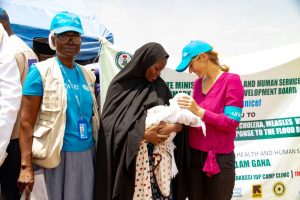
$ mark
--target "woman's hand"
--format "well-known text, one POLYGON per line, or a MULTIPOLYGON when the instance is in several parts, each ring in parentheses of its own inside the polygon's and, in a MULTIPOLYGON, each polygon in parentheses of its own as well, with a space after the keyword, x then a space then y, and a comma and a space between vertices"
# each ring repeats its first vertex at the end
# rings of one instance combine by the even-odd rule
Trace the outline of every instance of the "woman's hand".
POLYGON ((171 133, 173 132, 177 132, 181 131, 183 126, 180 124, 171 124, 164 122, 162 122, 158 125, 154 125, 147 129, 146 130, 144 134, 144 139, 153 144, 156 145, 165 141, 169 138, 171 133))
POLYGON ((34 182, 34 175, 33 170, 31 166, 27 166, 29 167, 21 167, 21 168, 17 184, 21 192, 23 192, 25 189, 26 197, 25 195, 25 200, 29 200, 30 192, 32 191, 34 182))
POLYGON ((161 129, 158 130, 159 135, 160 134, 167 135, 171 136, 169 135, 173 132, 179 132, 181 131, 183 127, 182 124, 172 124, 164 122, 160 122, 160 125, 163 125, 161 129))
POLYGON ((181 96, 183 97, 178 97, 177 102, 181 109, 182 108, 187 109, 194 113, 196 115, 202 118, 204 114, 205 110, 199 106, 193 98, 189 96, 181 96))
POLYGON ((145 130, 144 136, 143 138, 149 142, 155 145, 156 145, 165 141, 169 136, 169 134, 165 134, 167 133, 165 131, 161 132, 158 131, 164 127, 164 124, 158 124, 160 125, 155 125, 150 127, 145 130))

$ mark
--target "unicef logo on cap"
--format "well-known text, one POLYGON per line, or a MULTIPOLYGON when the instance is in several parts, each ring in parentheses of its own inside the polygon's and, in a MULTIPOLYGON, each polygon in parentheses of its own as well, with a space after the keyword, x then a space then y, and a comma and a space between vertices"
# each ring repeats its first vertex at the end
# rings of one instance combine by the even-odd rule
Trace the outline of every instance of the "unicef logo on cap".
POLYGON ((185 52, 181 55, 184 57, 185 57, 189 54, 186 52, 185 52))
POLYGON ((73 22, 77 24, 80 24, 79 20, 78 20, 75 18, 73 18, 73 22))
MULTIPOLYGON (((69 22, 73 22, 71 21, 73 20, 69 19, 58 18, 57 23, 58 24, 68 23, 69 22)), ((57 26, 58 26, 59 25, 57 25, 57 26)))
POLYGON ((75 14, 64 11, 63 12, 57 13, 54 17, 51 23, 50 30, 54 31, 54 33, 58 34, 69 31, 73 31, 82 34, 84 33, 83 30, 80 18, 76 15, 75 14))

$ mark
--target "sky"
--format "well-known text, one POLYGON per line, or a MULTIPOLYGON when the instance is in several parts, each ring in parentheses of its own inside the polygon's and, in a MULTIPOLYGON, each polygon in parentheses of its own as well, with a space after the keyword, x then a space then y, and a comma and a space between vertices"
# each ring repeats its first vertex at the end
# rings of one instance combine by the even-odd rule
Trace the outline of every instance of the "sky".
POLYGON ((202 40, 211 44, 221 55, 228 56, 236 56, 287 45, 300 42, 300 0, 205 0, 125 0, 88 0, 88 6, 98 17, 101 21, 114 35, 114 43, 123 50, 133 52, 145 43, 154 41, 162 44, 170 55, 167 67, 175 68, 181 59, 181 51, 184 46, 192 40, 202 40))

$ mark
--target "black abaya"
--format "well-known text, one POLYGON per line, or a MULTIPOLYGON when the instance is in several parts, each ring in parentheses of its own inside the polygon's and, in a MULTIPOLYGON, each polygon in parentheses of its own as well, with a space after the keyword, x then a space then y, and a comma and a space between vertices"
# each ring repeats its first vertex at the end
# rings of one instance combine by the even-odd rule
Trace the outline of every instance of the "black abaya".
MULTIPOLYGON (((145 77, 146 70, 160 59, 169 57, 167 53, 161 45, 157 43, 148 43, 137 50, 133 56, 132 60, 114 77, 108 89, 106 98, 101 117, 99 136, 97 148, 96 170, 95 181, 95 200, 132 200, 134 191, 135 173, 135 159, 139 149, 139 145, 144 134, 145 128, 146 110, 157 105, 166 105, 171 97, 170 91, 165 82, 160 77, 150 83, 145 77)), ((175 153, 180 156, 186 156, 182 151, 186 149, 186 145, 185 135, 181 134, 175 141, 180 140, 181 145, 175 153)), ((181 169, 182 162, 176 163, 181 169)), ((179 158, 180 161, 184 161, 184 158, 179 158)))

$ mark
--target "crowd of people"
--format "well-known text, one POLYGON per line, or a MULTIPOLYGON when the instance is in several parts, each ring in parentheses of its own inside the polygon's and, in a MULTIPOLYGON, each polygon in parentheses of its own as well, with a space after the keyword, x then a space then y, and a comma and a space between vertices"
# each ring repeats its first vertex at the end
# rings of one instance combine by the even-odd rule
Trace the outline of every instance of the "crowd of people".
POLYGON ((49 200, 186 200, 231 200, 235 181, 235 166, 234 141, 237 128, 241 119, 243 105, 244 91, 239 75, 228 72, 230 68, 219 63, 218 55, 210 44, 199 40, 193 40, 182 49, 182 61, 175 70, 182 73, 187 69, 198 76, 194 83, 192 96, 182 95, 172 99, 171 92, 166 83, 160 76, 168 61, 169 55, 161 44, 153 42, 147 43, 136 50, 131 60, 111 81, 101 113, 95 94, 95 76, 93 72, 74 61, 79 52, 84 32, 80 18, 75 14, 66 11, 57 13, 51 21, 49 38, 33 38, 33 50, 14 34, 10 24, 8 15, 4 9, 0 8, 0 130, 0 169, 1 199, 14 200, 20 199, 22 194, 26 200, 29 199, 35 183, 35 171, 42 170, 49 200), (161 118, 154 123, 149 123, 154 116, 150 111, 158 112, 163 110, 171 120, 161 118), (171 101, 174 110, 166 109, 171 101))

